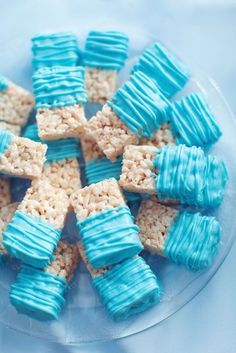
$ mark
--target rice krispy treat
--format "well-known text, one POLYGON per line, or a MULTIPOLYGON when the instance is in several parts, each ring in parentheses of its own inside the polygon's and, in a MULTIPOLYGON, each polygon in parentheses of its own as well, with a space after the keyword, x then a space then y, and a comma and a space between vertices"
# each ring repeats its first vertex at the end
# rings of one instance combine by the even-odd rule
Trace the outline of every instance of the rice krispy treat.
POLYGON ((191 75, 188 68, 175 55, 160 42, 156 42, 153 44, 142 53, 137 63, 132 70, 132 72, 139 71, 143 72, 151 78, 155 83, 159 89, 168 99, 171 98, 184 87, 189 80, 191 75))
POLYGON ((3 245, 3 239, 2 235, 6 228, 8 223, 10 222, 17 208, 18 204, 19 203, 12 203, 0 208, 0 264, 8 254, 4 246, 3 245))
POLYGON ((95 140, 92 136, 91 136, 84 135, 80 140, 84 158, 85 162, 88 163, 92 161, 93 160, 99 160, 104 158, 104 154, 102 151, 99 147, 95 140))
POLYGON ((84 69, 80 67, 68 67, 56 66, 58 67, 45 68, 39 69, 33 76, 33 85, 36 102, 36 106, 37 112, 36 116, 39 132, 39 137, 43 140, 55 140, 72 137, 78 137, 82 135, 87 121, 84 114, 84 104, 87 100, 87 95, 84 86, 84 69))
POLYGON ((4 121, 0 121, 0 128, 1 130, 5 130, 13 133, 14 135, 19 136, 21 132, 21 127, 18 125, 11 124, 4 121))
POLYGON ((54 187, 44 179, 33 181, 31 186, 27 191, 23 200, 19 205, 15 214, 12 220, 8 225, 6 230, 3 235, 4 245, 10 254, 30 265, 41 268, 46 267, 53 257, 53 253, 60 238, 66 219, 69 207, 69 200, 64 190, 54 187))
POLYGON ((10 184, 10 180, 7 178, 0 178, 0 208, 6 205, 10 204, 11 200, 10 184))
POLYGON ((34 100, 32 94, 28 91, 17 85, 12 82, 4 77, 0 75, 0 121, 4 121, 10 124, 18 125, 20 126, 24 126, 28 119, 30 113, 33 109, 34 104, 34 100))
POLYGON ((45 321, 57 319, 65 302, 65 293, 68 289, 68 285, 72 278, 79 261, 79 254, 77 244, 71 244, 65 241, 60 241, 54 255, 55 257, 53 261, 43 270, 38 269, 25 265, 22 266, 15 283, 11 287, 10 298, 11 302, 16 308, 19 313, 23 313, 41 321, 45 321))
POLYGON ((187 147, 184 145, 173 146, 169 145, 159 149, 148 146, 128 146, 125 151, 123 161, 122 174, 120 180, 120 184, 125 190, 143 193, 155 194, 160 202, 178 202, 182 204, 205 208, 212 207, 217 207, 223 200, 228 178, 228 172, 224 161, 212 155, 205 156, 204 151, 198 147, 187 147))
POLYGON ((161 205, 154 199, 146 201, 143 201, 139 210, 136 221, 140 228, 140 238, 145 248, 150 251, 165 257, 178 264, 184 265, 188 270, 195 271, 204 270, 210 267, 217 253, 220 242, 221 227, 214 217, 203 216, 199 213, 190 213, 186 211, 178 211, 172 208, 161 205))
POLYGON ((126 205, 117 181, 113 178, 102 181, 99 183, 93 184, 78 191, 73 198, 73 205, 77 219, 77 224, 82 242, 85 249, 86 256, 93 267, 99 269, 119 262, 127 258, 138 254, 143 248, 138 236, 138 228, 134 223, 133 218, 128 207, 126 205))
POLYGON ((58 32, 60 33, 41 34, 35 35, 32 39, 32 51, 33 55, 32 64, 34 71, 35 71, 43 67, 62 66, 76 66, 78 59, 78 40, 76 35, 70 32, 58 32))
POLYGON ((124 65, 128 55, 128 43, 129 41, 128 36, 120 32, 112 31, 90 31, 85 43, 85 49, 83 55, 83 64, 86 69, 86 85, 90 102, 93 102, 103 104, 110 98, 111 98, 115 91, 117 86, 117 75, 124 65))
POLYGON ((172 144, 176 144, 176 141, 171 130, 170 125, 169 123, 163 123, 165 124, 161 125, 160 129, 156 131, 151 139, 145 138, 141 138, 139 145, 153 146, 157 148, 161 148, 165 146, 166 145, 172 144))
POLYGON ((15 136, 11 133, 0 129, 0 173, 3 174, 25 178, 32 179, 40 177, 45 159, 45 156, 47 148, 45 145, 30 140, 26 138, 15 136))
POLYGON ((166 120, 170 110, 170 105, 164 97, 160 93, 153 82, 147 76, 137 71, 115 94, 107 103, 88 123, 86 129, 86 133, 96 140, 97 144, 109 160, 115 161, 118 156, 122 155, 125 146, 132 144, 138 144, 140 138, 143 137, 151 138, 153 134, 166 120))

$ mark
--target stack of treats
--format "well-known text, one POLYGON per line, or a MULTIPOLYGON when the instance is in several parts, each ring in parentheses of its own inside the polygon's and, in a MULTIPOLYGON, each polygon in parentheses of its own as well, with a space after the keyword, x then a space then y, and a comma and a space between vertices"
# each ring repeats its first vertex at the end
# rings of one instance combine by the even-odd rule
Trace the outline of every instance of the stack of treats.
POLYGON ((121 85, 119 75, 128 57, 129 39, 124 33, 113 31, 91 31, 86 39, 84 50, 79 49, 77 36, 70 32, 38 35, 32 38, 33 95, 4 77, 0 76, 0 222, 1 226, 0 247, 0 264, 13 257, 21 262, 19 271, 10 291, 10 300, 18 312, 42 321, 57 319, 65 302, 65 296, 81 258, 90 273, 92 283, 109 315, 116 321, 124 320, 149 308, 161 301, 165 291, 159 278, 140 255, 144 249, 158 256, 162 256, 190 271, 203 271, 210 267, 219 249, 222 228, 214 217, 201 214, 201 210, 217 207, 222 203, 229 175, 223 160, 205 153, 205 149, 216 143, 222 134, 216 118, 203 96, 198 92, 185 96, 179 101, 174 96, 181 91, 191 78, 190 72, 180 60, 162 44, 157 42, 143 52, 131 72, 126 82, 121 85), (31 180, 31 184, 20 203, 12 203, 10 182, 13 177, 31 180), (61 238, 69 212, 75 212, 78 232, 71 243, 61 238), (86 118, 86 103, 97 103, 97 113, 90 119, 86 118), (33 107, 36 111, 36 121, 26 124, 33 107), (81 166, 84 170, 86 182, 81 182, 81 166), (131 212, 133 206, 140 208, 134 217, 131 212))

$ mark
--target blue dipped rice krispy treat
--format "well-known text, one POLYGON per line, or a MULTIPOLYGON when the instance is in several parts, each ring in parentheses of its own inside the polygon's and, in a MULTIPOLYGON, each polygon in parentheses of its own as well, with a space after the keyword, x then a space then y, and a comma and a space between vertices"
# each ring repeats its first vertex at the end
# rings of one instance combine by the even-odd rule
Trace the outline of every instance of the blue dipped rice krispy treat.
POLYGON ((160 301, 163 294, 163 289, 159 280, 145 262, 143 258, 136 256, 125 260, 111 267, 103 268, 99 270, 94 269, 89 262, 86 256, 82 243, 80 243, 79 246, 81 257, 90 273, 92 277, 92 282, 95 289, 97 290, 101 300, 110 315, 115 321, 119 321, 127 319, 133 315, 144 311, 156 304, 160 301))
POLYGON ((156 130, 165 122, 170 112, 170 104, 166 99, 159 91, 153 82, 144 74, 140 72, 135 72, 130 78, 114 95, 95 116, 90 119, 86 128, 86 133, 95 139, 99 147, 103 152, 107 158, 113 161, 119 156, 123 154, 124 147, 131 144, 138 144, 140 138, 143 137, 151 138, 156 130))
POLYGON ((140 237, 143 244, 146 249, 152 252, 163 256, 180 265, 184 265, 188 269, 192 271, 204 270, 210 267, 216 255, 219 248, 220 242, 221 227, 215 218, 204 216, 199 213, 191 213, 187 211, 178 211, 172 208, 159 204, 155 198, 142 202, 136 221, 140 229, 140 237))
POLYGON ((125 202, 117 181, 113 178, 111 178, 84 188, 75 193, 73 200, 73 205, 77 220, 77 224, 82 242, 85 249, 86 256, 89 262, 96 270, 107 266, 115 264, 127 258, 137 255, 143 248, 138 235, 139 230, 135 223, 130 211, 125 202))
POLYGON ((18 207, 12 219, 3 234, 3 243, 9 254, 21 260, 27 264, 40 268, 46 267, 52 259, 53 253, 56 248, 64 226, 69 207, 69 200, 64 190, 56 188, 44 179, 33 181, 31 186, 27 191, 24 198, 18 207))
POLYGON ((16 308, 19 313, 27 315, 37 320, 46 321, 58 319, 60 313, 65 302, 65 294, 69 287, 69 285, 79 261, 79 253, 77 244, 71 244, 65 241, 60 241, 54 254, 54 258, 50 264, 44 269, 39 269, 23 264, 17 276, 15 283, 11 286, 10 297, 11 303, 16 308))
POLYGON ((133 67, 133 72, 137 71, 141 71, 151 78, 165 97, 171 98, 177 93, 185 86, 188 81, 190 77, 190 73, 188 68, 168 49, 160 42, 155 42, 151 47, 146 49, 141 55, 139 59, 137 64, 133 67))
POLYGON ((0 130, 0 173, 9 176, 15 176, 24 178, 31 179, 39 178, 42 172, 43 166, 44 164, 47 147, 40 143, 32 141, 29 139, 13 135, 10 131, 0 130))
POLYGON ((33 74, 33 88, 35 97, 37 113, 36 117, 38 128, 39 137, 43 140, 55 140, 73 137, 78 137, 83 134, 85 125, 87 121, 84 114, 84 105, 87 100, 87 96, 84 85, 84 68, 78 66, 76 67, 54 66, 55 67, 42 68, 33 74))
POLYGON ((103 104, 114 95, 117 85, 117 74, 123 67, 128 56, 128 43, 129 41, 128 36, 123 33, 114 31, 90 31, 86 39, 83 55, 83 64, 86 69, 86 85, 89 98, 89 102, 93 102, 103 104))
POLYGON ((32 51, 33 55, 32 62, 33 70, 35 71, 43 67, 62 66, 76 66, 78 59, 78 40, 76 35, 70 32, 58 32, 60 33, 41 34, 35 35, 32 39, 32 51))
POLYGON ((1 75, 0 76, 0 121, 4 121, 6 123, 20 126, 20 127, 25 125, 28 119, 30 113, 33 109, 34 104, 34 100, 32 94, 28 91, 1 75))
POLYGON ((183 145, 174 146, 170 145, 159 149, 149 146, 130 146, 126 147, 123 160, 122 174, 119 183, 125 190, 156 195, 160 202, 174 201, 186 205, 205 208, 219 206, 223 200, 228 178, 228 172, 225 163, 221 159, 211 155, 205 156, 203 150, 198 147, 187 147, 183 145))

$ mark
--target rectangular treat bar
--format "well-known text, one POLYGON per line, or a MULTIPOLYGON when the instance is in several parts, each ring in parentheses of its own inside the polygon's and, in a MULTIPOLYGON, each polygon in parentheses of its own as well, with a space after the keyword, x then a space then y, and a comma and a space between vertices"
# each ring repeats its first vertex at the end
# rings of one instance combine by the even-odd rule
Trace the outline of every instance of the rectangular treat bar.
POLYGON ((34 100, 32 95, 30 92, 15 84, 9 80, 1 76, 0 77, 0 121, 5 121, 5 122, 21 126, 24 126, 34 105, 34 100))
MULTIPOLYGON (((1 206, 0 213, 0 259, 2 254, 2 256, 4 256, 8 255, 6 250, 4 246, 3 245, 3 233, 6 229, 7 225, 11 220, 17 208, 18 204, 19 203, 13 203, 6 206, 2 207, 1 206)), ((1 263, 1 258, 0 261, 1 263)))
POLYGON ((0 173, 13 176, 32 179, 40 177, 45 159, 45 156, 47 148, 45 145, 30 140, 22 137, 15 136, 11 133, 0 130, 0 137, 1 141, 0 150, 0 173))
POLYGON ((136 192, 152 194, 156 194, 155 181, 153 177, 154 170, 153 161, 155 157, 156 153, 156 148, 149 146, 131 146, 126 147, 124 152, 123 159, 122 173, 120 179, 119 183, 124 189, 129 191, 136 192))
POLYGON ((41 268, 45 267, 51 261, 53 254, 61 235, 62 230, 64 226, 68 212, 69 206, 69 200, 64 190, 54 187, 48 182, 42 179, 33 181, 31 186, 27 191, 23 200, 19 205, 15 214, 12 220, 9 224, 3 236, 5 246, 10 254, 20 259, 30 265, 41 268))
POLYGON ((3 121, 0 121, 0 128, 1 130, 5 130, 13 133, 14 135, 19 136, 21 132, 21 127, 18 125, 11 124, 7 122, 3 121))
POLYGON ((0 208, 6 205, 10 204, 11 200, 10 184, 10 180, 7 178, 0 178, 0 208))

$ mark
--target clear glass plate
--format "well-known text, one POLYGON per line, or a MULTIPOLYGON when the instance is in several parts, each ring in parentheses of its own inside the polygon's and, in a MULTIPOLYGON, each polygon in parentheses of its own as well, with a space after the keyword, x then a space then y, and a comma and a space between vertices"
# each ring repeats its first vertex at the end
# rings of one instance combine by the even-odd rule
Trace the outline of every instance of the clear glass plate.
MULTIPOLYGON (((225 100, 217 86, 211 79, 207 79, 199 73, 195 73, 194 77, 178 96, 178 98, 192 91, 201 91, 206 97, 214 111, 223 131, 223 136, 210 152, 225 159, 229 170, 230 178, 225 198, 222 206, 210 213, 217 217, 223 227, 221 246, 213 265, 208 271, 199 273, 192 273, 171 263, 167 260, 144 252, 143 255, 153 270, 162 281, 165 289, 165 293, 161 303, 145 312, 134 317, 124 322, 116 323, 111 320, 101 304, 97 295, 92 286, 90 277, 85 267, 81 263, 66 297, 67 302, 58 321, 47 323, 41 323, 22 315, 18 315, 9 302, 9 287, 14 282, 19 264, 14 260, 9 261, 6 267, 0 269, 0 321, 9 327, 28 334, 50 340, 65 343, 78 343, 114 339, 131 335, 141 331, 159 323, 173 314, 193 298, 208 282, 220 267, 228 253, 235 239, 236 229, 235 207, 236 197, 236 186, 233 182, 236 177, 236 165, 234 158, 236 147, 236 127, 230 110, 225 100)), ((64 230, 64 236, 72 238, 76 233, 75 220, 72 214, 64 230)), ((13 182, 13 191, 15 199, 19 199, 25 189, 25 182, 13 182)), ((136 59, 134 55, 129 60, 128 65, 122 74, 123 80, 128 74, 129 70, 136 59)), ((89 107, 88 111, 90 115, 93 107, 89 107)), ((137 207, 133 209, 134 213, 137 207)))

